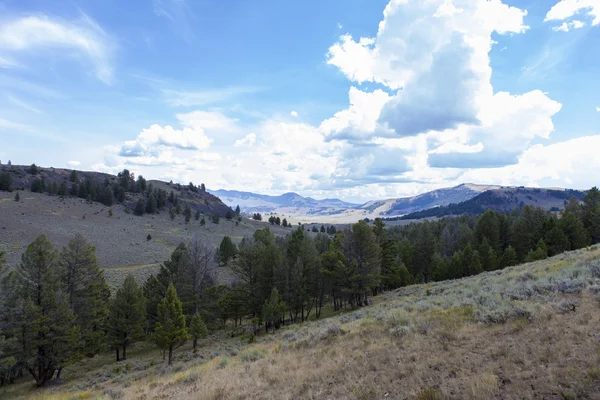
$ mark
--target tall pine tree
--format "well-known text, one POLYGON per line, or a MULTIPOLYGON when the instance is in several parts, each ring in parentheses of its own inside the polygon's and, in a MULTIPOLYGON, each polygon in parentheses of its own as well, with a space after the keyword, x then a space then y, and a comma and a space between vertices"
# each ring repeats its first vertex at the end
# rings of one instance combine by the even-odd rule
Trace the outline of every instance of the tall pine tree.
POLYGON ((166 296, 158 306, 158 320, 155 327, 155 331, 153 335, 153 339, 159 347, 168 351, 168 364, 171 365, 174 348, 184 344, 188 339, 188 334, 186 326, 186 320, 182 310, 182 302, 178 299, 175 287, 171 284, 167 289, 166 296))

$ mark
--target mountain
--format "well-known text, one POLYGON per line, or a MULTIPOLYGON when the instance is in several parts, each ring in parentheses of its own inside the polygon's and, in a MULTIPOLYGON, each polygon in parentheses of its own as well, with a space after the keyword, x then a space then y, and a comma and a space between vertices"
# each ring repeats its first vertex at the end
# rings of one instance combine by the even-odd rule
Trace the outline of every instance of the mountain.
POLYGON ((290 192, 277 196, 265 195, 248 192, 229 190, 208 190, 213 194, 219 197, 223 202, 231 207, 236 207, 238 204, 244 212, 251 213, 282 213, 284 208, 288 212, 297 212, 302 211, 308 215, 312 214, 317 215, 321 213, 326 213, 334 209, 346 209, 359 207, 359 204, 355 204, 336 199, 327 199, 319 200, 309 197, 304 197, 296 193, 290 192))
POLYGON ((559 210, 564 208, 566 202, 573 196, 581 201, 585 195, 585 191, 569 189, 539 188, 520 187, 501 187, 496 189, 488 190, 466 201, 432 208, 411 213, 396 219, 416 219, 430 217, 440 217, 452 215, 459 215, 464 213, 475 214, 483 213, 487 209, 498 211, 507 212, 529 205, 547 210, 559 210))
POLYGON ((250 213, 277 214, 303 222, 336 223, 350 223, 365 218, 390 217, 399 216, 413 212, 464 201, 474 197, 486 190, 500 188, 497 186, 466 184, 462 184, 455 187, 439 189, 411 197, 374 200, 361 205, 347 202, 337 199, 328 199, 318 200, 293 193, 288 193, 278 196, 272 196, 232 190, 215 190, 210 192, 220 197, 223 202, 231 207, 239 205, 243 212, 250 213))

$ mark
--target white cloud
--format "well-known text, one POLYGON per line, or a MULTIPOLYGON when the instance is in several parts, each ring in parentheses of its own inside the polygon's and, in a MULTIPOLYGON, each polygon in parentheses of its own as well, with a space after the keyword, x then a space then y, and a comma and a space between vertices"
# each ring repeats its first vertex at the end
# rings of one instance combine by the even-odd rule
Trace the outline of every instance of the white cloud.
POLYGON ((460 179, 466 182, 492 182, 498 184, 571 187, 580 188, 588 188, 597 184, 596 175, 581 173, 582 170, 594 171, 600 169, 600 158, 598 158, 596 149, 600 148, 600 135, 577 138, 545 146, 541 145, 534 145, 521 155, 517 164, 501 168, 474 170, 466 172, 460 179))
POLYGON ((169 125, 165 126, 154 124, 139 133, 135 140, 126 141, 118 150, 119 156, 137 158, 140 162, 142 157, 152 157, 148 159, 162 163, 171 158, 171 153, 165 151, 169 149, 190 150, 207 150, 213 140, 206 136, 206 132, 218 133, 236 130, 235 120, 227 117, 218 112, 196 111, 191 113, 177 114, 177 117, 184 129, 176 129, 169 125))
POLYGON ((352 86, 349 91, 349 108, 336 113, 330 118, 321 123, 320 128, 324 135, 331 139, 337 139, 358 140, 371 137, 378 127, 377 122, 380 116, 382 107, 390 100, 390 96, 385 92, 379 89, 369 93, 352 86))
POLYGON ((596 109, 597 112, 600 112, 600 106, 597 106, 596 109))
POLYGON ((586 25, 582 22, 578 20, 573 20, 575 21, 568 22, 564 22, 559 26, 552 27, 552 30, 556 32, 562 31, 563 32, 568 32, 573 29, 577 29, 581 28, 586 25))
POLYGON ((553 6, 547 13, 544 21, 560 21, 565 20, 577 14, 582 13, 594 18, 592 22, 593 26, 600 24, 600 2, 597 0, 561 0, 553 6))
POLYGON ((250 133, 243 138, 235 141, 234 144, 235 147, 252 147, 256 141, 256 134, 252 133, 250 133))
POLYGON ((296 111, 292 111, 291 110, 290 115, 295 118, 298 117, 298 113, 296 111))
POLYGON ((351 81, 379 83, 396 92, 381 110, 380 121, 400 135, 414 135, 431 130, 454 128, 463 123, 477 124, 478 104, 482 98, 491 96, 493 92, 490 82, 491 74, 488 54, 492 45, 491 34, 521 33, 529 29, 522 21, 527 12, 504 4, 500 0, 484 1, 459 1, 455 2, 438 0, 408 3, 402 0, 392 0, 387 6, 376 37, 355 40, 349 35, 345 35, 329 49, 326 62, 339 68, 351 81))
POLYGON ((15 19, 4 23, 0 29, 0 48, 7 52, 39 54, 40 49, 73 49, 86 57, 92 63, 96 77, 106 83, 110 83, 113 79, 113 68, 111 60, 113 51, 111 41, 107 34, 87 15, 83 14, 80 19, 72 21, 66 21, 55 19, 45 16, 31 16, 15 19))
POLYGON ((77 167, 77 166, 81 165, 81 162, 77 161, 69 161, 68 160, 67 165, 73 168, 77 167))

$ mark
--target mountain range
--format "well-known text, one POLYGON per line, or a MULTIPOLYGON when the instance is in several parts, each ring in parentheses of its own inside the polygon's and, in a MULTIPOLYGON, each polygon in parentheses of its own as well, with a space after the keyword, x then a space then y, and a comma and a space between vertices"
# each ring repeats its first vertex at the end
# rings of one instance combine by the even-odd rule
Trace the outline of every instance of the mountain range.
POLYGON ((581 199, 586 192, 576 190, 555 188, 529 188, 465 183, 454 187, 438 189, 415 196, 371 201, 361 204, 355 204, 336 199, 327 199, 319 200, 309 197, 304 197, 296 193, 288 193, 276 196, 229 190, 214 190, 210 192, 221 199, 224 203, 233 208, 239 205, 244 213, 274 214, 304 222, 341 223, 351 223, 363 218, 412 219, 460 214, 464 212, 479 213, 487 209, 502 211, 508 211, 528 204, 549 210, 563 208, 565 201, 572 196, 581 199))

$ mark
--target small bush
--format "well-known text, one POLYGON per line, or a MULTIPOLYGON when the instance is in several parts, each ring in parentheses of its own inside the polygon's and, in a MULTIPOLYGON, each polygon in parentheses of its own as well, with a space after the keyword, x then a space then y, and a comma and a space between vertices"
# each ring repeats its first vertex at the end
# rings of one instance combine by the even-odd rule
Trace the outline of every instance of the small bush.
POLYGON ((201 377, 198 371, 191 371, 182 381, 183 384, 191 384, 196 382, 200 380, 202 378, 201 377))
POLYGON ((110 399, 120 399, 124 397, 124 392, 120 390, 112 388, 108 388, 104 390, 104 396, 108 397, 110 399))
POLYGON ((251 349, 253 350, 248 350, 241 353, 240 356, 240 360, 244 362, 252 362, 264 357, 266 353, 262 350, 256 349, 251 349))
POLYGON ((417 398, 419 400, 441 400, 442 398, 440 392, 433 388, 427 388, 418 393, 417 398))
POLYGON ((226 367, 227 366, 229 362, 229 358, 227 357, 222 357, 219 362, 217 366, 217 368, 222 369, 226 367))

